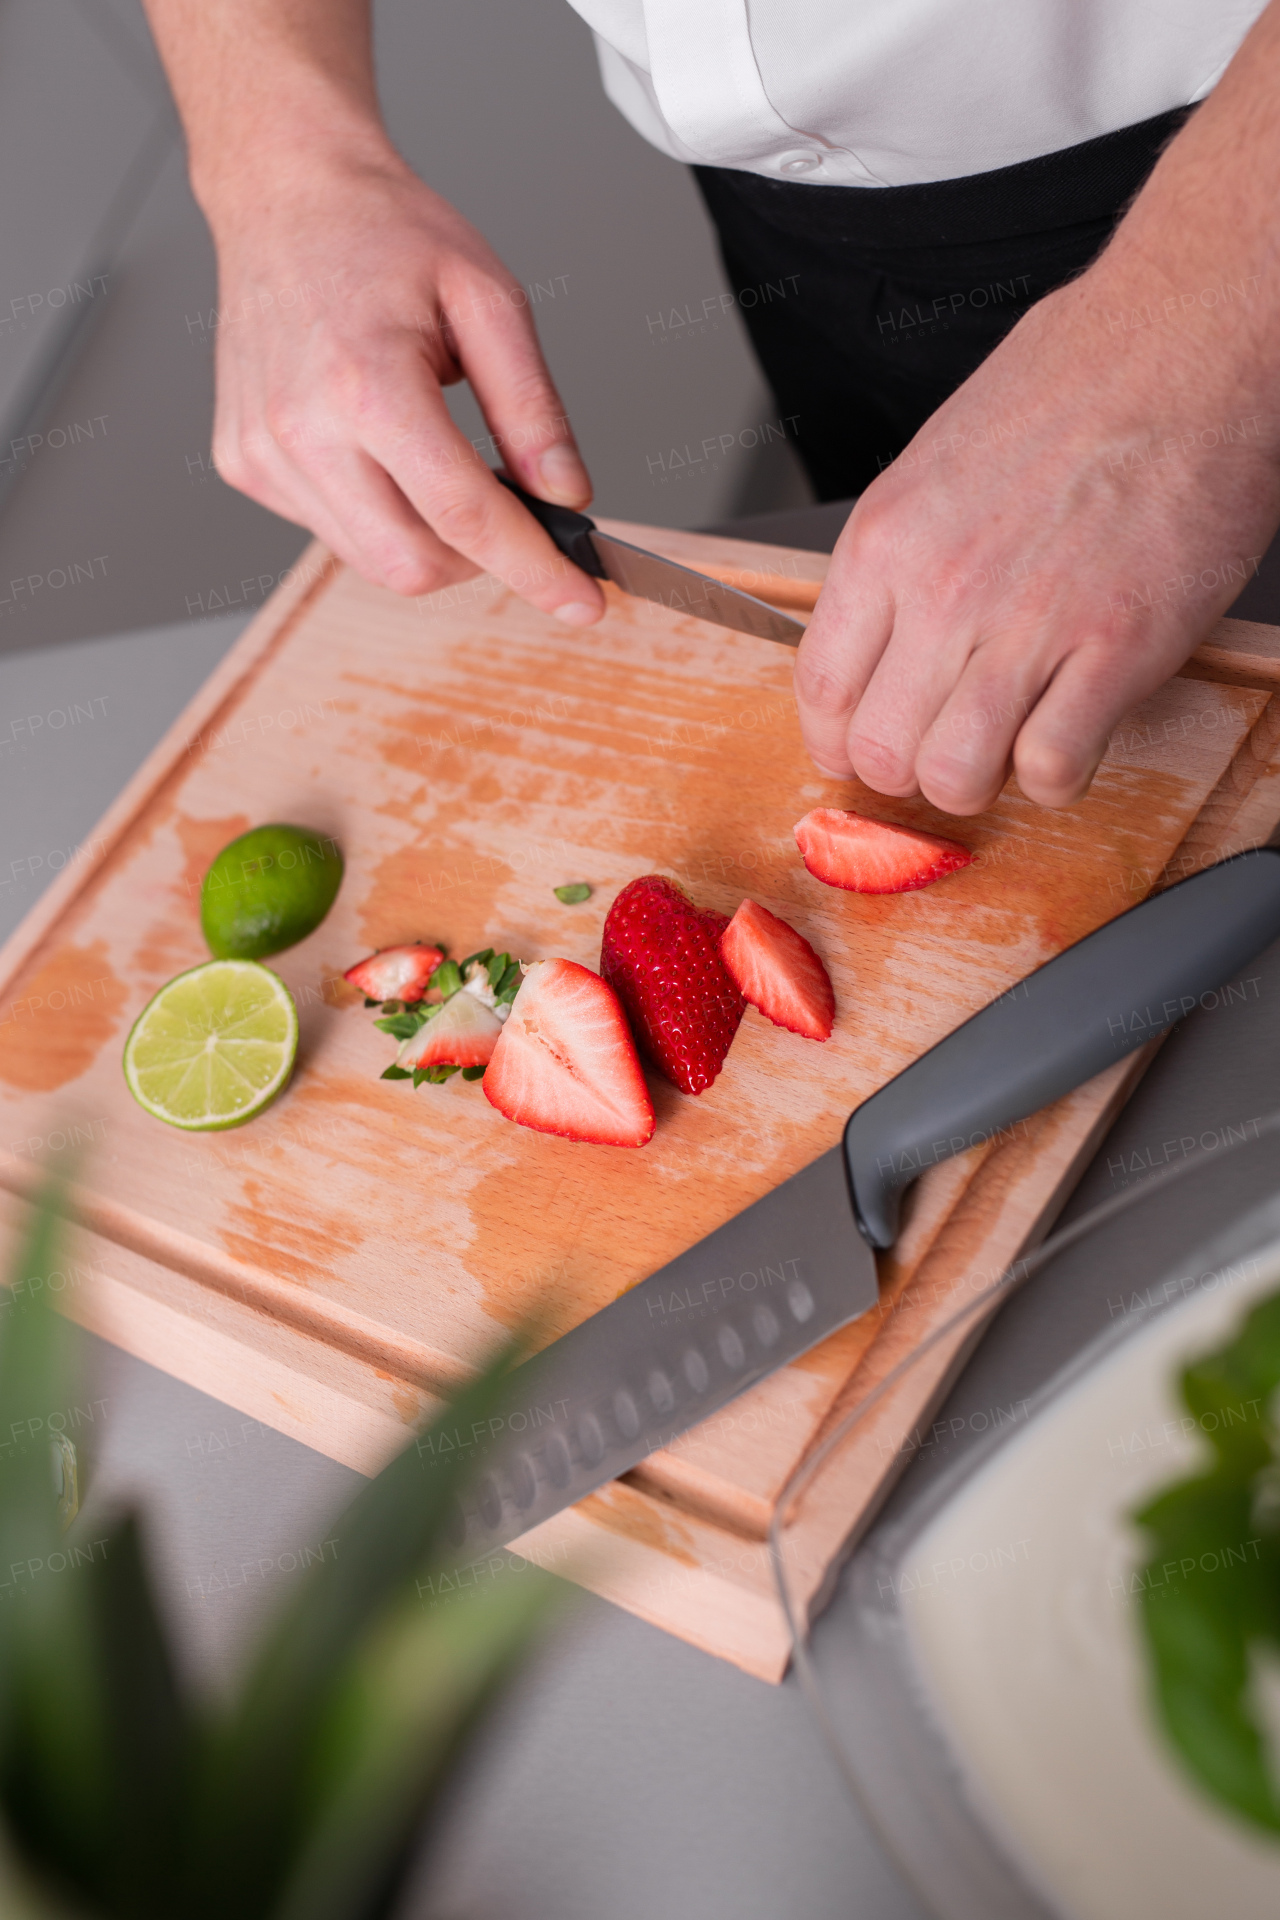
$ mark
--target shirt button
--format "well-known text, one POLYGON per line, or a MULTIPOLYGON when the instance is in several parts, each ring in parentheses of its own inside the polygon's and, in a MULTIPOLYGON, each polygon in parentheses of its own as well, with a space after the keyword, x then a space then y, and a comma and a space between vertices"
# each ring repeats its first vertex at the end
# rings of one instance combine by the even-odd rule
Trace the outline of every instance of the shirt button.
POLYGON ((806 173, 819 167, 823 163, 820 154, 810 151, 799 151, 781 156, 779 164, 781 171, 791 175, 806 173))

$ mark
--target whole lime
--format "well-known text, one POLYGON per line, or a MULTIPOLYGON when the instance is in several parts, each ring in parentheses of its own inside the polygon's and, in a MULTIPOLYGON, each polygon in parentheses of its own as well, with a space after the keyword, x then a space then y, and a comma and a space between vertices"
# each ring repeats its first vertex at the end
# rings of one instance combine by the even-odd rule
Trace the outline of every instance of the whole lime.
POLYGON ((258 960, 293 946, 314 931, 331 908, 343 876, 343 857, 333 838, 294 825, 270 824, 252 829, 223 847, 207 871, 201 889, 201 924, 207 944, 215 958, 258 960))

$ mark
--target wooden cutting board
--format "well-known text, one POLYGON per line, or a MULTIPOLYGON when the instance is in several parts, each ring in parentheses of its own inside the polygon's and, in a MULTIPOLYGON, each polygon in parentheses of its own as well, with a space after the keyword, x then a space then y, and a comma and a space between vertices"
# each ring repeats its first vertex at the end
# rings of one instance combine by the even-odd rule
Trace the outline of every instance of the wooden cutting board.
MULTIPOLYGON (((976 862, 938 887, 898 897, 859 897, 823 887, 800 866, 790 828, 813 805, 846 805, 957 834, 923 801, 893 802, 817 774, 803 752, 790 691, 793 653, 614 595, 601 628, 568 633, 486 579, 411 603, 370 587, 312 547, 92 836, 99 857, 61 876, 0 954, 0 1186, 16 1219, 40 1158, 80 1142, 77 1249, 61 1290, 68 1312, 122 1346, 336 1458, 368 1471, 390 1455, 500 1339, 535 1316, 549 1339, 595 1311, 834 1142, 850 1109, 989 998, 1170 876, 1266 836, 1280 817, 1272 691, 1280 674, 1280 632, 1227 621, 1189 669, 1120 725, 1089 797, 1061 814, 1035 810, 1010 786, 989 813, 960 827, 976 862), (372 947, 428 936, 460 955, 483 945, 598 964, 602 917, 619 887, 651 869, 673 873, 701 903, 730 913, 748 893, 799 926, 828 961, 839 1003, 835 1036, 820 1047, 747 1014, 722 1076, 696 1101, 653 1080, 659 1132, 644 1152, 580 1147, 510 1126, 461 1081, 419 1090, 378 1079, 394 1050, 340 974, 372 947), (119 1059, 128 1024, 163 980, 206 957, 198 925, 198 883, 215 851, 250 824, 283 818, 335 835, 348 860, 340 900, 316 935, 275 962, 299 1003, 302 1043, 292 1088, 264 1117, 231 1134, 186 1137, 148 1118, 126 1094, 119 1059), (595 888, 589 904, 562 907, 552 888, 581 879, 595 888)), ((1142 1063, 1133 1061, 919 1183, 899 1247, 882 1264, 882 1306, 627 1477, 529 1536, 528 1552, 761 1677, 778 1678, 788 1655, 764 1542, 779 1491, 830 1421, 970 1292, 1043 1230, 1142 1063)), ((810 1600, 887 1486, 958 1357, 942 1347, 828 1466, 800 1507, 791 1534, 810 1600)), ((812 605, 827 562, 808 553, 615 527, 798 610, 812 605)))

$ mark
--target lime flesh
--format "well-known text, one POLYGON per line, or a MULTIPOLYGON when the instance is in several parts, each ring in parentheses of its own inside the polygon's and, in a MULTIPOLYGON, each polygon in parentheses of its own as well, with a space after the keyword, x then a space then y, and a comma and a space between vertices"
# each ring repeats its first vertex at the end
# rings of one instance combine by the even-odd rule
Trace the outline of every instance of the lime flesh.
POLYGON ((139 1016, 126 1042, 123 1065, 130 1092, 148 1112, 174 1126, 194 1131, 219 1130, 240 1125, 265 1110, 287 1083, 295 1061, 298 1034, 297 1010, 285 985, 269 968, 243 960, 214 960, 178 976, 160 990, 139 1016))
POLYGON ((203 879, 201 894, 201 925, 210 951, 219 958, 261 959, 295 945, 314 931, 331 908, 343 876, 343 859, 334 839, 311 830, 279 823, 254 828, 221 849, 203 879))

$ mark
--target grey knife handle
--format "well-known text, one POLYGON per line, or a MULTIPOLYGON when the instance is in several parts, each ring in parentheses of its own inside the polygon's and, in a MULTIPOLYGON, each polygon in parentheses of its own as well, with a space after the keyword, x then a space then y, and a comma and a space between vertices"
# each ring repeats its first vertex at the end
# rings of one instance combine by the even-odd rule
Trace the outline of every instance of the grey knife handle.
POLYGON ((886 1248, 896 1239, 901 1191, 925 1169, 1014 1125, 1168 1029, 1280 934, 1280 850, 1266 846, 1229 858, 1123 913, 1035 971, 977 1013, 855 1110, 845 1129, 844 1147, 860 1228, 873 1247, 886 1248))
POLYGON ((597 578, 606 578, 605 571, 590 536, 596 531, 595 524, 588 516, 562 506, 544 501, 529 493, 504 472, 498 471, 495 476, 502 485, 509 490, 547 533, 561 552, 586 573, 597 578))

